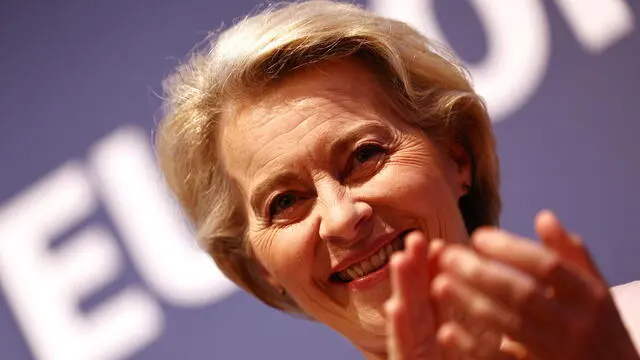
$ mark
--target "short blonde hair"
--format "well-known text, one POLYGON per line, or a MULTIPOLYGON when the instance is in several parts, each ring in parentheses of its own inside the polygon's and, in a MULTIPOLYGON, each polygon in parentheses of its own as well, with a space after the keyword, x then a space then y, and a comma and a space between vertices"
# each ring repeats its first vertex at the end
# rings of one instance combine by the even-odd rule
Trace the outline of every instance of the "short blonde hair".
POLYGON ((403 23, 378 16, 355 5, 328 1, 310 1, 269 8, 255 16, 247 17, 209 41, 207 48, 196 52, 165 81, 164 117, 159 124, 156 136, 156 145, 161 167, 168 184, 197 230, 197 238, 227 277, 271 306, 286 311, 300 311, 294 301, 276 291, 260 275, 259 267, 246 240, 247 216, 238 187, 227 174, 219 158, 218 128, 230 104, 251 101, 252 97, 265 91, 277 80, 290 75, 297 69, 314 63, 348 57, 360 60, 374 73, 387 91, 389 97, 403 112, 403 118, 437 140, 452 140, 464 146, 472 159, 473 181, 469 193, 460 200, 459 206, 469 232, 482 225, 497 225, 500 211, 498 164, 492 130, 485 106, 470 84, 466 70, 445 49, 403 23))

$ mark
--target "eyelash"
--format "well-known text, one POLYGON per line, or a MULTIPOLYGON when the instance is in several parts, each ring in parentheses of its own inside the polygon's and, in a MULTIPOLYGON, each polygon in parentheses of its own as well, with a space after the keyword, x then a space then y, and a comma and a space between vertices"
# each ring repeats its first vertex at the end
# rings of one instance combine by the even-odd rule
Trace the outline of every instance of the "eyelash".
POLYGON ((288 196, 294 196, 295 200, 293 201, 297 201, 301 198, 298 195, 292 192, 286 192, 275 196, 271 201, 268 208, 269 214, 269 218, 271 219, 277 215, 278 215, 283 211, 285 211, 295 205, 295 203, 285 208, 279 212, 277 210, 277 206, 279 205, 279 201, 284 199, 288 196))
POLYGON ((358 174, 363 177, 367 177, 371 175, 373 171, 378 169, 380 164, 380 156, 384 156, 388 153, 388 149, 378 144, 374 143, 368 143, 360 146, 355 150, 350 158, 344 175, 342 180, 352 180, 357 181, 362 179, 356 178, 352 178, 353 175, 359 175, 356 174, 357 166, 365 166, 373 160, 377 160, 375 164, 375 168, 370 169, 371 171, 364 174, 358 174), (368 154, 369 156, 361 160, 357 158, 366 151, 375 151, 375 154, 368 154), (356 161, 360 162, 360 165, 355 165, 356 161))
MULTIPOLYGON (((374 158, 381 155, 386 155, 388 151, 386 148, 378 144, 372 143, 368 143, 360 146, 355 150, 349 158, 346 170, 342 177, 343 181, 350 178, 355 172, 358 166, 364 166, 374 158), (374 154, 366 154, 367 151, 374 151, 374 154), (360 155, 364 155, 364 158, 360 157, 360 155), (354 164, 357 162, 361 164, 354 164)), ((296 205, 297 202, 305 199, 297 193, 289 191, 277 195, 269 202, 268 209, 268 218, 271 220, 296 205), (278 209, 281 201, 285 200, 293 195, 293 203, 288 205, 280 206, 282 209, 278 209)), ((378 161, 376 165, 380 165, 380 161, 378 161)), ((366 173, 365 176, 370 175, 370 173, 366 173)), ((356 181, 361 180, 356 177, 356 181)))

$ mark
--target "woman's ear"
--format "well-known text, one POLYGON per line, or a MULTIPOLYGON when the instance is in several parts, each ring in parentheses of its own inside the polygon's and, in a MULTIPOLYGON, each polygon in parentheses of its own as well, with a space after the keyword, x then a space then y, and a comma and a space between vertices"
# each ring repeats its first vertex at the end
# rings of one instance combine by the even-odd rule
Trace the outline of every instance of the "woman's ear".
POLYGON ((453 163, 454 167, 451 175, 454 184, 454 192, 458 198, 467 194, 470 190, 472 186, 472 164, 470 155, 464 147, 459 143, 452 143, 449 147, 449 156, 453 163))

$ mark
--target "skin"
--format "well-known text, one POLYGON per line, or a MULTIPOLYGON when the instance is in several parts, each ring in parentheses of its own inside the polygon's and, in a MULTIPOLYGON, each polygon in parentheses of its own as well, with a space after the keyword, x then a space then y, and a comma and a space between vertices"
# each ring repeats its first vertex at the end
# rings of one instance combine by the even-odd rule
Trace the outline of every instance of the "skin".
POLYGON ((542 212, 535 222, 541 245, 497 229, 481 229, 469 239, 457 204, 470 180, 469 156, 458 145, 437 145, 421 131, 405 123, 392 109, 380 86, 364 65, 348 60, 317 64, 284 79, 263 97, 251 100, 251 104, 237 104, 222 126, 221 156, 228 172, 242 190, 249 220, 248 238, 266 278, 277 289, 283 288, 307 314, 344 335, 369 359, 419 360, 424 359, 639 359, 602 278, 579 239, 565 230, 552 213, 542 212), (394 253, 388 267, 389 277, 381 277, 371 286, 354 288, 329 280, 338 265, 365 253, 383 236, 410 229, 405 250, 394 253))
MULTIPOLYGON (((243 190, 249 215, 249 239, 269 281, 277 288, 284 288, 306 313, 343 334, 370 359, 387 358, 384 306, 391 292, 388 278, 367 289, 354 291, 344 284, 331 283, 329 277, 337 265, 354 256, 363 255, 381 235, 412 229, 430 238, 444 238, 452 242, 467 242, 468 238, 457 204, 464 191, 463 184, 470 181, 469 156, 458 148, 440 149, 420 130, 408 125, 394 113, 378 82, 363 65, 352 61, 339 61, 308 68, 286 79, 261 99, 234 111, 235 116, 225 120, 222 132, 222 154, 227 170, 243 190), (289 174, 283 181, 264 186, 266 180, 281 174, 289 174), (333 154, 329 148, 349 137, 344 146, 333 154), (276 214, 269 214, 275 196, 276 214), (291 198, 280 194, 295 194, 291 198)), ((426 302, 422 311, 432 314, 430 302, 426 302)), ((422 290, 428 293, 428 283, 423 283, 422 290)), ((434 340, 435 330, 433 326, 430 338, 434 340)), ((426 322, 434 323, 433 317, 426 322)))
MULTIPOLYGON (((497 329, 526 347, 526 352, 516 346, 500 354, 509 358, 548 359, 623 359, 636 360, 640 358, 622 321, 606 282, 580 239, 566 230, 551 211, 541 211, 535 219, 535 228, 542 245, 499 229, 483 229, 474 233, 471 240, 473 249, 455 245, 443 245, 432 256, 437 257, 440 270, 432 282, 432 294, 438 302, 446 302, 490 328, 497 329)), ((458 354, 471 354, 478 345, 478 338, 465 333, 464 328, 444 324, 438 333, 439 343, 456 349, 458 354)))

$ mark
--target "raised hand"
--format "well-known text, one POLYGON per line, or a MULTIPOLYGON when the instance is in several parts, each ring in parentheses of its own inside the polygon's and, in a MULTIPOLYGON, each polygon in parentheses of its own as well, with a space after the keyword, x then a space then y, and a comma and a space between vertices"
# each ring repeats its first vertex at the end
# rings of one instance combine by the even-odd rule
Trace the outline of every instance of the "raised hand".
POLYGON ((387 346, 390 360, 423 360, 440 359, 439 351, 436 346, 434 336, 437 327, 435 312, 429 294, 430 273, 428 264, 427 241, 422 233, 412 232, 405 240, 405 249, 394 254, 390 260, 391 296, 385 305, 387 325, 387 346))
POLYGON ((461 309, 448 303, 435 304, 429 293, 431 276, 437 272, 437 259, 444 246, 444 241, 432 241, 427 251, 428 240, 420 233, 412 233, 405 239, 405 250, 394 254, 390 262, 391 274, 392 294, 385 307, 387 319, 387 334, 389 359, 396 360, 483 359, 492 359, 497 360, 522 358, 515 355, 519 349, 514 342, 502 347, 503 334, 481 320, 465 315, 461 309))
POLYGON ((440 302, 450 303, 468 315, 501 331, 524 346, 539 359, 549 360, 594 359, 625 359, 636 360, 640 359, 622 322, 605 282, 579 239, 566 231, 552 214, 546 212, 539 215, 536 220, 536 229, 545 246, 497 229, 484 229, 476 232, 471 239, 476 252, 462 246, 448 246, 442 252, 439 262, 441 271, 432 283, 432 295, 440 302))

